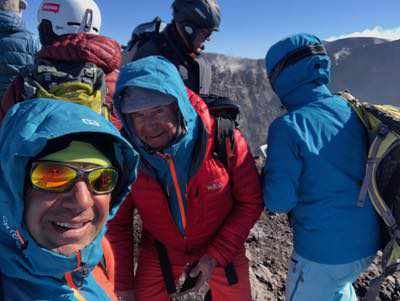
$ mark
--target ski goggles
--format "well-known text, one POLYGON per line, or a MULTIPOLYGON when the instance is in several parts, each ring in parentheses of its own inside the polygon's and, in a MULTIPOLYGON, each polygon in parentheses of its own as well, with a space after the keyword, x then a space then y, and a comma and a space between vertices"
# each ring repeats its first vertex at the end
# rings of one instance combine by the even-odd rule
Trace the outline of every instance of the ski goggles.
POLYGON ((83 169, 79 168, 74 165, 62 162, 50 161, 38 161, 33 163, 30 174, 30 178, 33 188, 45 191, 60 193, 69 191, 79 180, 84 180, 87 184, 91 192, 95 194, 107 194, 112 192, 117 185, 118 179, 118 171, 112 167, 99 167, 88 169, 83 169))

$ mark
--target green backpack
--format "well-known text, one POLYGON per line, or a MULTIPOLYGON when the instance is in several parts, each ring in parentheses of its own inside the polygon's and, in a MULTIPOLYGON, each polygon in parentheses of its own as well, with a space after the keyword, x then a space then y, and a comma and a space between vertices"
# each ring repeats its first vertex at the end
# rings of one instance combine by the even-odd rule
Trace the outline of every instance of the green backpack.
POLYGON ((370 142, 366 167, 366 171, 357 203, 357 207, 362 207, 368 194, 375 209, 383 221, 383 236, 385 243, 382 259, 382 267, 383 273, 378 277, 372 280, 366 298, 367 301, 375 301, 378 295, 380 286, 384 279, 400 269, 400 153, 400 107, 389 105, 376 105, 365 102, 361 102, 348 92, 337 93, 343 98, 352 106, 364 125, 368 134, 370 142))
POLYGON ((23 99, 42 98, 49 98, 62 100, 84 105, 90 108, 108 119, 111 111, 106 102, 107 89, 104 71, 93 63, 83 62, 76 62, 76 63, 38 59, 35 64, 23 72, 24 83, 23 94, 23 99))

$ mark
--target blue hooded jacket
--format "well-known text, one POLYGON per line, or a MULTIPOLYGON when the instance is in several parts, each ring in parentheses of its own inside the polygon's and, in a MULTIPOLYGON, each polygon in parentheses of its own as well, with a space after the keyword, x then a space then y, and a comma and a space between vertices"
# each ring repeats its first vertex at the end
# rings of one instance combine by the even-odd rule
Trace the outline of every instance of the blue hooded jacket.
MULTIPOLYGON (((312 261, 328 264, 345 264, 375 254, 380 246, 379 224, 377 216, 370 202, 366 202, 364 208, 359 208, 355 205, 363 178, 367 155, 367 137, 362 125, 354 111, 341 97, 332 95, 326 85, 329 81, 330 61, 328 55, 314 55, 302 59, 283 70, 277 78, 273 87, 281 102, 289 110, 287 114, 275 120, 270 126, 268 139, 267 160, 264 170, 263 187, 263 196, 266 207, 273 212, 290 214, 294 232, 294 248, 299 255, 312 261)), ((322 43, 317 37, 306 34, 299 34, 287 38, 272 46, 266 57, 266 72, 270 73, 276 64, 289 53, 298 48, 322 43)))
POLYGON ((0 11, 0 53, 2 54, 0 57, 0 102, 7 88, 15 76, 19 74, 20 70, 25 67, 34 63, 35 56, 38 50, 39 46, 38 42, 31 32, 27 30, 21 17, 14 12, 0 11))
MULTIPOLYGON (((17 104, 9 111, 0 131, 0 275, 0 292, 3 291, 3 300, 75 300, 73 292, 64 279, 64 275, 68 272, 72 272, 77 266, 78 259, 76 255, 67 257, 44 248, 37 244, 28 231, 23 219, 24 207, 24 185, 29 161, 40 153, 44 148, 49 140, 70 134, 86 132, 110 138, 114 145, 115 157, 120 169, 121 188, 114 197, 108 220, 114 216, 124 198, 129 193, 130 185, 135 181, 138 156, 127 141, 123 138, 115 127, 98 114, 86 107, 68 102, 45 99, 34 99, 17 104), (26 243, 22 244, 20 237, 26 243)), ((97 238, 89 245, 81 250, 82 262, 91 271, 103 258, 101 242, 106 230, 105 225, 97 238)), ((86 300, 110 300, 105 293, 90 273, 83 281, 80 292, 86 300)), ((77 272, 71 274, 75 277, 79 276, 77 272)))
POLYGON ((200 119, 191 104, 187 94, 187 91, 176 67, 163 57, 159 56, 150 56, 125 65, 121 70, 113 102, 122 122, 123 126, 128 132, 129 138, 144 160, 149 163, 156 174, 157 178, 163 186, 164 190, 168 196, 170 209, 175 221, 179 228, 180 232, 184 235, 185 233, 179 209, 177 194, 165 155, 169 156, 173 159, 184 204, 186 211, 187 207, 185 194, 190 175, 193 152, 199 130, 200 119), (172 96, 176 99, 183 121, 185 129, 184 133, 178 136, 176 140, 168 147, 162 151, 162 155, 147 150, 136 135, 127 122, 126 117, 121 112, 122 100, 121 93, 128 86, 144 88, 172 96))

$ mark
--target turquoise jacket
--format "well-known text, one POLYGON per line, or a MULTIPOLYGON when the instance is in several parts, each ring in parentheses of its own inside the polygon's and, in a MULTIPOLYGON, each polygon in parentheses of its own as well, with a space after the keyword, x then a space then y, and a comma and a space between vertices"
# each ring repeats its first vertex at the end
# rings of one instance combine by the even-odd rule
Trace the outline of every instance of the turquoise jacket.
MULTIPOLYGON (((75 300, 72 289, 67 285, 64 276, 67 272, 72 272, 77 266, 78 259, 76 255, 67 257, 43 248, 35 242, 29 233, 24 223, 23 215, 24 209, 24 182, 30 160, 39 154, 49 140, 71 134, 86 132, 92 135, 98 135, 102 139, 109 139, 114 145, 115 157, 120 169, 121 188, 113 198, 109 219, 114 216, 124 198, 129 193, 130 185, 135 181, 138 155, 112 124, 93 111, 86 107, 68 102, 45 99, 33 99, 15 105, 8 113, 0 130, 0 264, 1 288, 4 300, 53 300, 75 300)), ((86 300, 109 300, 104 291, 95 281, 91 274, 86 275, 78 271, 73 273, 74 279, 83 281, 80 291, 86 300)), ((106 230, 105 226, 98 237, 89 245, 81 250, 82 262, 89 272, 103 259, 101 241, 106 230)))
POLYGON ((188 97, 187 91, 176 67, 166 59, 160 56, 150 56, 125 65, 121 70, 119 79, 117 83, 116 93, 113 99, 114 105, 134 147, 137 148, 144 160, 149 163, 156 174, 157 178, 163 186, 164 190, 168 196, 171 213, 182 234, 185 234, 181 216, 179 210, 177 194, 165 155, 169 156, 173 159, 185 209, 187 209, 187 201, 185 195, 187 185, 189 181, 192 162, 193 151, 195 146, 201 122, 199 117, 192 106, 188 97), (157 91, 174 97, 178 105, 182 118, 182 127, 184 127, 184 132, 169 146, 162 151, 162 156, 145 148, 135 133, 130 129, 125 117, 121 112, 121 102, 122 104, 121 92, 128 86, 144 88, 157 91))
POLYGON ((0 54, 1 52, 0 61, 0 102, 7 88, 15 76, 19 74, 20 70, 25 67, 34 63, 35 56, 39 46, 37 39, 33 35, 32 33, 27 30, 21 17, 13 12, 0 11, 0 54))
MULTIPOLYGON (((288 66, 277 79, 273 88, 289 112, 274 121, 270 126, 268 138, 267 161, 264 168, 263 187, 263 195, 266 206, 270 211, 281 213, 290 213, 294 234, 294 247, 296 252, 303 257, 312 261, 328 264, 345 264, 375 254, 380 246, 379 224, 378 217, 369 201, 362 209, 356 206, 357 198, 364 175, 367 153, 367 137, 362 125, 356 114, 342 98, 332 95, 326 85, 329 81, 330 63, 327 55, 315 55, 304 58, 295 64, 288 66)), ((307 45, 320 43, 319 39, 310 35, 302 34, 292 36, 279 42, 270 48, 266 58, 266 64, 268 73, 289 52, 307 45)))

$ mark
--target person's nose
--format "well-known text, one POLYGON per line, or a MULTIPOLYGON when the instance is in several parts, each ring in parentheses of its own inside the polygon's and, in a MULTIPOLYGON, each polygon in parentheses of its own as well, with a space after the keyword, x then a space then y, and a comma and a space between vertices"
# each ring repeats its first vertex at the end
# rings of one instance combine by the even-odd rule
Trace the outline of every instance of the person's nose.
POLYGON ((77 211, 78 212, 86 211, 85 210, 90 208, 94 206, 94 201, 91 193, 85 181, 79 181, 73 186, 72 190, 71 199, 64 202, 63 205, 66 209, 67 208, 77 211))
POLYGON ((146 118, 145 123, 144 121, 146 129, 148 129, 152 130, 157 128, 157 120, 153 117, 148 117, 150 118, 146 118))

